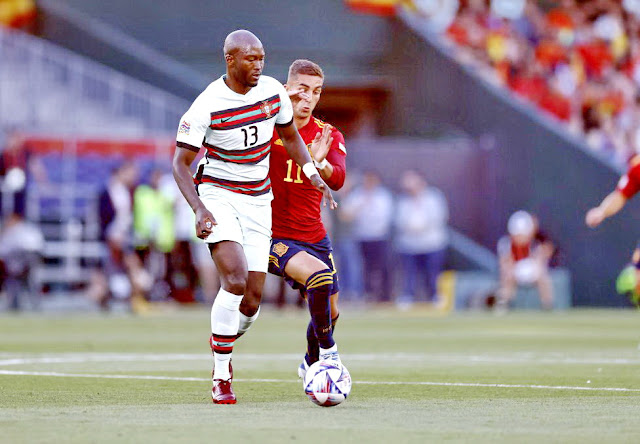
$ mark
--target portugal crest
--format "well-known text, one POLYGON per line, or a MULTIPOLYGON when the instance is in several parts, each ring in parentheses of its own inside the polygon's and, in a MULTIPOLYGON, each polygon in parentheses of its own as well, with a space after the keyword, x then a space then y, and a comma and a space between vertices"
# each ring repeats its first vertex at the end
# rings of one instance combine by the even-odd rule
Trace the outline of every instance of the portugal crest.
POLYGON ((265 114, 267 118, 270 118, 272 113, 273 109, 272 105, 267 101, 263 101, 260 107, 260 110, 265 114))

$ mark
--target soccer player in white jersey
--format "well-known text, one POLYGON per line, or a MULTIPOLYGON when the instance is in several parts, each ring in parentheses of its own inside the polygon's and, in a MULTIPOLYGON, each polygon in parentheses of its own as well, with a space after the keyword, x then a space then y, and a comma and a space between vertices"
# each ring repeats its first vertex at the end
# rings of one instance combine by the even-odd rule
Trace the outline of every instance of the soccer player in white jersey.
POLYGON ((233 373, 229 363, 235 339, 248 330, 258 316, 261 293, 268 267, 271 232, 271 191, 268 173, 270 144, 275 127, 290 155, 317 189, 321 191, 332 209, 336 206, 329 189, 317 172, 308 151, 293 122, 292 104, 283 86, 275 79, 262 75, 265 51, 259 39, 249 31, 237 30, 228 35, 224 44, 226 74, 213 82, 201 93, 181 119, 177 135, 177 146, 173 161, 173 173, 180 190, 196 215, 196 234, 207 242, 221 279, 221 286, 211 310, 211 346, 214 356, 212 400, 218 404, 236 404, 236 398, 231 385, 233 373), (201 147, 206 148, 206 154, 198 164, 196 174, 192 177, 190 167, 201 147))

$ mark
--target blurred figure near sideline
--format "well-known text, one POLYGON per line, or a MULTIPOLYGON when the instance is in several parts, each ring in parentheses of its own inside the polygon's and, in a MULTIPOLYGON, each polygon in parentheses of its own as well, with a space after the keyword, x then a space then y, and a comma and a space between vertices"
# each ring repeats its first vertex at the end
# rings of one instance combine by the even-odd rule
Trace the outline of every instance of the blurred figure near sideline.
POLYGON ((514 297, 518 286, 537 286, 543 310, 551 310, 553 306, 553 297, 551 281, 549 273, 549 262, 554 249, 550 241, 541 242, 536 239, 536 220, 532 215, 525 211, 520 210, 511 215, 508 221, 508 234, 499 240, 498 249, 500 272, 500 287, 498 291, 497 310, 505 311, 514 297))
POLYGON ((364 297, 363 273, 362 268, 362 260, 357 241, 355 239, 355 235, 354 220, 349 216, 348 207, 346 212, 343 204, 359 182, 360 172, 351 172, 346 178, 342 189, 336 193, 336 197, 340 205, 335 213, 336 221, 333 225, 332 238, 335 240, 334 245, 334 249, 337 265, 340 271, 341 298, 345 300, 362 302, 364 297))
POLYGON ((342 216, 344 220, 353 223, 353 236, 359 247, 362 256, 365 288, 367 295, 377 302, 387 302, 391 300, 390 295, 391 291, 389 267, 389 243, 393 214, 393 198, 391 192, 384 186, 378 173, 370 170, 364 173, 362 185, 355 188, 353 192, 347 196, 342 204, 342 216))
MULTIPOLYGON (((103 294, 96 294, 91 287, 88 292, 93 295, 104 309, 108 309, 113 299, 120 301, 131 301, 134 312, 141 307, 145 293, 150 289, 152 282, 150 275, 144 269, 140 260, 133 250, 133 191, 138 179, 138 170, 134 162, 126 161, 114 170, 106 187, 100 195, 99 200, 102 238, 106 243, 108 250, 108 256, 103 270, 106 274, 108 291, 103 294)), ((95 282, 101 282, 100 278, 95 278, 95 282)))
POLYGON ((447 226, 448 216, 448 207, 446 199, 441 191, 434 187, 428 185, 425 179, 418 171, 409 170, 402 173, 401 184, 404 195, 398 200, 397 209, 395 213, 396 239, 396 251, 401 255, 404 271, 404 284, 403 293, 397 301, 398 305, 406 307, 415 302, 418 285, 418 280, 422 277, 426 278, 427 290, 427 302, 439 303, 441 299, 437 292, 437 279, 444 265, 448 240, 447 226))
POLYGON ((155 168, 150 175, 149 183, 140 184, 135 190, 133 204, 133 208, 136 252, 153 279, 153 285, 149 293, 149 300, 158 301, 166 299, 170 292, 167 282, 167 270, 171 252, 174 248, 175 238, 173 202, 162 188, 163 171, 155 168))
POLYGON ((38 226, 25 220, 18 213, 13 213, 6 220, 0 232, 0 289, 4 290, 9 300, 8 309, 17 311, 21 309, 21 300, 24 295, 28 296, 33 308, 39 308, 40 288, 34 288, 31 276, 35 269, 40 264, 42 257, 42 250, 44 246, 44 237, 38 226))
MULTIPOLYGON (((175 235, 176 243, 171 255, 169 274, 169 280, 174 288, 179 288, 181 282, 194 286, 199 283, 199 287, 194 287, 195 299, 211 305, 220 287, 219 276, 215 264, 211 259, 209 248, 194 233, 195 217, 193 211, 187 202, 182 196, 176 183, 172 176, 168 176, 163 179, 162 188, 167 190, 167 194, 171 196, 175 215, 175 235)), ((182 302, 186 301, 180 295, 186 292, 180 291, 176 293, 172 289, 173 298, 182 302)))

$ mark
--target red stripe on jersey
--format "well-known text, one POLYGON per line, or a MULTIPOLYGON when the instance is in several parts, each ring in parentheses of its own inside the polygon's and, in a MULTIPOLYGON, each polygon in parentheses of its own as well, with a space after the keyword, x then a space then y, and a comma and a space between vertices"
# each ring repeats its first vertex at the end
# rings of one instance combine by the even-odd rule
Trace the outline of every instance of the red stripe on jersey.
POLYGON ((267 115, 265 114, 259 114, 241 119, 228 122, 212 124, 210 126, 211 129, 220 130, 227 130, 249 125, 261 122, 276 117, 279 106, 274 114, 267 115))
POLYGON ((264 105, 265 102, 271 105, 273 105, 281 100, 278 94, 273 96, 267 99, 257 102, 253 104, 247 105, 241 107, 228 109, 211 113, 210 115, 212 120, 220 118, 232 117, 236 115, 260 109, 260 107, 264 105))
POLYGON ((270 178, 268 177, 262 180, 254 181, 242 182, 226 180, 212 177, 212 176, 203 175, 199 180, 194 179, 195 184, 207 183, 240 194, 251 195, 256 196, 266 194, 271 190, 271 186, 270 178))
POLYGON ((258 163, 268 156, 270 152, 270 148, 271 140, 251 148, 243 150, 227 150, 205 143, 203 144, 207 150, 207 157, 226 162, 242 164, 254 164, 258 163))

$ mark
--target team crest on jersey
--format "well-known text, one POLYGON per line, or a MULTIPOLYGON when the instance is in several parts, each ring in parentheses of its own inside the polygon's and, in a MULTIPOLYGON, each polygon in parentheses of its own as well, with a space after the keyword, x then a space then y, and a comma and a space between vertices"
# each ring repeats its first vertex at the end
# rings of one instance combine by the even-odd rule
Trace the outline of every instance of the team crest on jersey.
POLYGON ((190 131, 190 123, 185 121, 182 121, 179 127, 178 133, 180 134, 184 134, 188 135, 190 131))
POLYGON ((273 246, 272 251, 276 254, 281 257, 288 251, 289 247, 283 243, 279 242, 273 246))
POLYGON ((260 110, 268 117, 266 118, 270 118, 273 110, 273 106, 266 101, 263 101, 260 107, 260 110))

